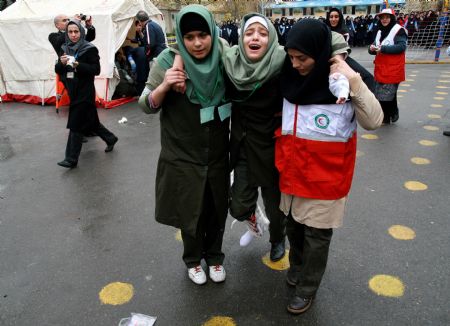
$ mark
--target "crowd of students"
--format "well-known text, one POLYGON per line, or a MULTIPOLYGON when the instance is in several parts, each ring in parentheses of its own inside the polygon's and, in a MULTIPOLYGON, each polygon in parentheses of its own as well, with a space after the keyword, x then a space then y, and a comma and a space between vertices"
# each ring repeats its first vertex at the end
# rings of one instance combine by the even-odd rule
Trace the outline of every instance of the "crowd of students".
MULTIPOLYGON (((351 47, 360 47, 372 44, 374 40, 380 24, 379 19, 377 15, 362 15, 353 17, 348 15, 345 18, 345 27, 348 32, 349 36, 347 40, 351 47)), ((434 24, 445 18, 447 14, 437 11, 430 10, 426 11, 412 11, 409 13, 396 12, 397 22, 400 26, 404 27, 407 31, 408 39, 411 40, 415 33, 422 32, 434 24)), ((280 45, 284 45, 288 34, 294 24, 303 18, 296 19, 292 18, 282 17, 271 20, 277 31, 280 45)), ((323 21, 328 21, 328 13, 326 18, 321 16, 316 19, 323 21)), ((445 23, 448 24, 446 19, 445 23)))

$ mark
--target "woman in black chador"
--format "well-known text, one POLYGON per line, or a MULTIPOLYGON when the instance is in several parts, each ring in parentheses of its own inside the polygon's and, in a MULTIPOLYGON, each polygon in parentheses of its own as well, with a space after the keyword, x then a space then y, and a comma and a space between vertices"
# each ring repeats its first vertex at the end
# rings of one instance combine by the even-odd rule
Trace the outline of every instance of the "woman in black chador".
POLYGON ((83 134, 93 133, 99 136, 107 145, 105 152, 112 151, 118 138, 102 125, 99 120, 95 103, 95 92, 94 79, 100 72, 100 60, 97 48, 92 44, 85 40, 85 31, 78 21, 70 21, 66 28, 66 39, 65 43, 62 47, 64 54, 59 58, 58 62, 55 66, 55 72, 60 75, 63 82, 68 91, 70 99, 69 115, 68 120, 67 127, 70 131, 66 148, 65 159, 57 164, 66 168, 73 168, 77 166, 79 154, 81 153, 83 134))

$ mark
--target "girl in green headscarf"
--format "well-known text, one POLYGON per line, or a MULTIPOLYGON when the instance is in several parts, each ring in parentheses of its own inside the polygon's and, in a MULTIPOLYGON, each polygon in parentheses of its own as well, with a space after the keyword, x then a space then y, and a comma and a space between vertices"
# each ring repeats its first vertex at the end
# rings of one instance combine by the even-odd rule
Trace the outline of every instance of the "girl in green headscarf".
POLYGON ((205 7, 198 5, 189 5, 180 11, 176 18, 176 34, 180 54, 185 64, 185 70, 173 68, 174 54, 171 50, 167 49, 160 54, 151 70, 146 87, 138 102, 145 113, 155 113, 160 111, 161 148, 156 177, 156 202, 155 215, 158 222, 180 228, 184 247, 183 259, 188 269, 188 276, 195 284, 204 284, 207 277, 200 263, 203 258, 209 267, 209 276, 213 282, 221 282, 225 280, 226 274, 223 265, 224 255, 221 249, 228 204, 229 174, 228 158, 229 144, 229 126, 228 107, 222 105, 225 90, 222 64, 220 59, 219 40, 213 17, 205 7), (174 91, 174 85, 186 81, 186 92, 182 94, 174 91))
POLYGON ((278 186, 278 174, 274 162, 274 132, 281 124, 282 97, 279 88, 278 76, 286 56, 284 49, 278 45, 276 30, 270 21, 262 15, 255 13, 250 13, 244 17, 241 23, 241 33, 238 45, 224 52, 223 61, 230 82, 226 85, 233 102, 230 144, 230 153, 231 167, 234 171, 234 181, 231 188, 230 215, 240 221, 245 221, 249 230, 241 239, 241 246, 247 245, 254 236, 262 236, 262 227, 256 219, 258 192, 260 187, 266 215, 271 223, 269 227, 271 247, 270 257, 272 261, 279 261, 285 254, 285 215, 279 210, 280 194, 278 186))

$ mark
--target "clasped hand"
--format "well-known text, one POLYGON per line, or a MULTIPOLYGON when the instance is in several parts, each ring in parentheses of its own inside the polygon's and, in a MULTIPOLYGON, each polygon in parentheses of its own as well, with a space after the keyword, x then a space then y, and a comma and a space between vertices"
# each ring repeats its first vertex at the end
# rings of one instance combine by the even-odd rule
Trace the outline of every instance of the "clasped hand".
POLYGON ((186 85, 185 81, 186 79, 186 75, 184 70, 177 67, 172 67, 166 71, 163 83, 166 91, 172 89, 177 92, 184 94, 184 93, 186 89, 186 85))

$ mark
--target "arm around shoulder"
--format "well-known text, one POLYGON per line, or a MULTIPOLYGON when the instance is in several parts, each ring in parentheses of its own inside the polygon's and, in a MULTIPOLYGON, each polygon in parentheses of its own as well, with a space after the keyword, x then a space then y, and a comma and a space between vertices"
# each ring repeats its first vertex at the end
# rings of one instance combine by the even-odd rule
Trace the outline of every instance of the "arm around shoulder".
POLYGON ((376 98, 374 94, 370 91, 359 75, 349 78, 350 90, 350 96, 352 100, 352 104, 355 110, 357 122, 366 130, 374 130, 380 127, 382 123, 384 115, 379 102, 376 98))

